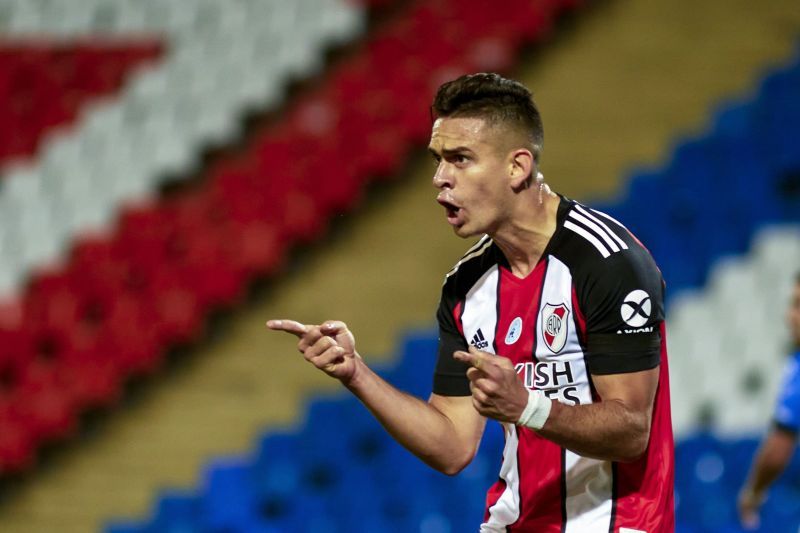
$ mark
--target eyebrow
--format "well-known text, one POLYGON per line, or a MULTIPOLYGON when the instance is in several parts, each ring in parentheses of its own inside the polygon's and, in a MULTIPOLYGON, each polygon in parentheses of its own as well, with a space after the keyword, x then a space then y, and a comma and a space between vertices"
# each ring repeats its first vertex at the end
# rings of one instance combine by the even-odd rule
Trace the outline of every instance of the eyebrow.
MULTIPOLYGON (((467 152, 470 153, 474 153, 471 149, 465 146, 458 146, 454 148, 443 148, 441 151, 441 155, 445 157, 467 152)), ((435 149, 429 146, 428 151, 433 155, 437 157, 440 155, 435 149)))

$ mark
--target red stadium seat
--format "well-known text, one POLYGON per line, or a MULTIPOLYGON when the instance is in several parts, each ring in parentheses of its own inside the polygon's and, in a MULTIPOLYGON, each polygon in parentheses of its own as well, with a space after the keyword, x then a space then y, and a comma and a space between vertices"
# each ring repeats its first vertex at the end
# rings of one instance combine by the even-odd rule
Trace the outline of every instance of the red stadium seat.
POLYGON ((34 464, 37 444, 27 427, 24 420, 16 413, 15 403, 6 395, 0 395, 0 434, 0 474, 9 474, 18 473, 28 469, 34 464))
POLYGON ((4 126, 0 135, 0 163, 11 158, 29 157, 34 153, 44 134, 53 127, 68 124, 75 119, 81 105, 95 97, 112 93, 119 89, 126 75, 132 68, 157 58, 161 52, 160 42, 151 39, 131 42, 55 43, 40 41, 10 42, 0 43, 0 121, 4 126))
POLYGON ((63 439, 73 435, 77 427, 77 413, 75 402, 57 371, 57 366, 50 361, 39 359, 27 365, 18 385, 9 394, 14 405, 16 414, 24 421, 36 441, 50 441, 63 439))

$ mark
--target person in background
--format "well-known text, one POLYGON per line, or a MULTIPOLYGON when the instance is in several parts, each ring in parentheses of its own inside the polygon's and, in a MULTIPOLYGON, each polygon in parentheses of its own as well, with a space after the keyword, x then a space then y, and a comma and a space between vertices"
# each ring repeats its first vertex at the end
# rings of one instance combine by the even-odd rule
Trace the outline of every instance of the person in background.
POLYGON ((766 497, 769 487, 785 469, 793 454, 800 425, 800 271, 795 278, 795 282, 786 317, 794 350, 785 368, 782 386, 773 419, 772 427, 763 440, 755 457, 749 474, 740 492, 738 503, 740 517, 743 525, 750 528, 759 527, 759 510, 766 497))

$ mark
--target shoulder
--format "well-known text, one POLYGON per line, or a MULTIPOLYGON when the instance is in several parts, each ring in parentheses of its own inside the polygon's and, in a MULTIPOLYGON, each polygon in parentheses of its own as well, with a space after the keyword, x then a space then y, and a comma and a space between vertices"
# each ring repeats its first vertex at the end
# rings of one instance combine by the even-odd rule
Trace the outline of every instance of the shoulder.
POLYGON ((776 407, 774 417, 776 422, 783 426, 795 431, 800 422, 797 418, 800 410, 800 352, 791 357, 784 365, 781 388, 776 407))
POLYGON ((489 236, 485 235, 462 256, 445 276, 443 287, 443 295, 456 299, 461 299, 491 268, 497 264, 497 253, 495 245, 489 236))
POLYGON ((591 327, 597 330, 613 331, 632 326, 637 328, 663 320, 665 287, 661 273, 648 250, 623 224, 606 214, 575 202, 566 201, 559 215, 558 235, 551 253, 567 266, 570 273, 578 304, 591 327))
POLYGON ((800 351, 791 356, 785 364, 783 369, 784 383, 784 388, 790 387, 796 390, 800 384, 800 351))
POLYGON ((602 212, 573 201, 567 201, 560 216, 558 245, 554 251, 555 255, 568 266, 574 277, 579 279, 611 281, 632 276, 639 278, 650 278, 654 281, 661 282, 661 274, 649 251, 621 222, 602 212))

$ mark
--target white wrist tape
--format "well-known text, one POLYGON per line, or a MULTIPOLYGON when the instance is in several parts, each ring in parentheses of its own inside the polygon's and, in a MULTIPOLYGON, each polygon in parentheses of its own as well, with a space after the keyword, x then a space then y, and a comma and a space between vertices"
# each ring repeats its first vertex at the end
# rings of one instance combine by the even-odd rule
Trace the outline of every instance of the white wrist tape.
POLYGON ((517 425, 528 427, 535 430, 541 429, 549 416, 553 402, 540 391, 530 390, 527 404, 520 417, 517 425))

